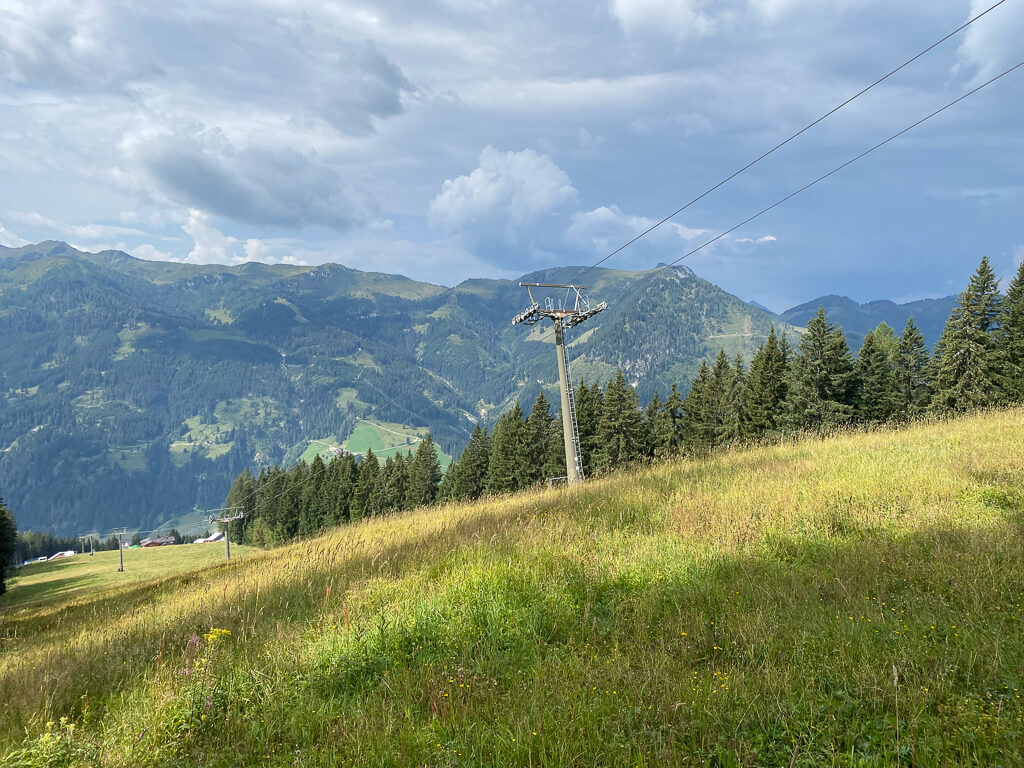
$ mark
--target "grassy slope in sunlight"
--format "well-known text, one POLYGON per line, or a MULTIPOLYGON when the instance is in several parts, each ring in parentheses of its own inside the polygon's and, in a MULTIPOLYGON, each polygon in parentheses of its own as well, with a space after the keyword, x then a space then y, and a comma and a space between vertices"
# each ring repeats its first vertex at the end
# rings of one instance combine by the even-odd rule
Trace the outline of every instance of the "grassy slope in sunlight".
POLYGON ((271 552, 138 586, 115 596, 81 595, 9 616, 0 630, 0 750, 9 765, 302 765, 306 766, 621 765, 817 766, 908 765, 1015 765, 1024 753, 1024 637, 1020 622, 1024 567, 1024 411, 1012 410, 949 421, 733 452, 702 461, 682 459, 574 487, 376 519, 271 552))

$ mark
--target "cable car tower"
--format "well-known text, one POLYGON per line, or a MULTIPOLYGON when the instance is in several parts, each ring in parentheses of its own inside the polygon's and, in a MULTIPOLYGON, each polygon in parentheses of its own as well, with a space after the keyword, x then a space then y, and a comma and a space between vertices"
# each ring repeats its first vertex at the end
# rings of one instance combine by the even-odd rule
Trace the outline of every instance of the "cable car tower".
POLYGON ((527 288, 531 303, 528 308, 513 318, 512 325, 523 323, 531 326, 548 317, 554 321, 556 351, 561 399, 561 410, 566 461, 567 481, 570 486, 583 480, 583 473, 577 424, 575 400, 569 372, 564 340, 564 330, 576 326, 608 307, 605 301, 592 307, 583 293, 587 286, 555 284, 527 283, 520 282, 519 286, 527 288), (543 308, 531 292, 533 287, 540 288, 565 289, 565 299, 553 300, 553 294, 545 297, 543 308))

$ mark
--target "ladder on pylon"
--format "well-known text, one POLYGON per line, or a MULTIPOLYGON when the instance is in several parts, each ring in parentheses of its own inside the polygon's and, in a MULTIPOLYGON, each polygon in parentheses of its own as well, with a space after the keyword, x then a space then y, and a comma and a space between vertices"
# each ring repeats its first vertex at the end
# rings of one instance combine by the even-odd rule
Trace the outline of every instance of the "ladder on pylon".
POLYGON ((568 355, 565 356, 565 376, 568 383, 567 390, 569 409, 572 427, 572 439, 575 449, 575 459, 576 467, 580 480, 584 478, 578 429, 578 425, 575 401, 574 388, 569 369, 568 355))

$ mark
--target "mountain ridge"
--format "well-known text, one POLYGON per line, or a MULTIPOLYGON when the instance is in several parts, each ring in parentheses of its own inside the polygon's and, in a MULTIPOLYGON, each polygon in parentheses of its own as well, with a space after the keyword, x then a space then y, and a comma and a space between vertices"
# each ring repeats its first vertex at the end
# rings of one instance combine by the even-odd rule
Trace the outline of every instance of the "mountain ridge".
POLYGON ((177 521, 219 504, 241 468, 291 462, 343 444, 351 450, 398 451, 430 430, 444 452, 456 454, 477 422, 489 423, 518 397, 526 408, 543 388, 556 403, 556 374, 549 327, 513 328, 509 320, 527 305, 527 295, 517 282, 584 281, 593 302, 611 299, 608 309, 568 334, 574 379, 607 381, 621 367, 644 398, 677 382, 684 390, 702 359, 712 358, 722 348, 748 357, 777 318, 747 304, 685 268, 631 271, 568 265, 531 272, 518 280, 470 279, 450 288, 378 272, 365 272, 342 265, 195 265, 141 260, 118 251, 86 253, 56 240, 0 252, 0 331, 5 337, 6 364, 0 375, 0 486, 23 526, 66 533, 118 525, 146 528, 177 521))

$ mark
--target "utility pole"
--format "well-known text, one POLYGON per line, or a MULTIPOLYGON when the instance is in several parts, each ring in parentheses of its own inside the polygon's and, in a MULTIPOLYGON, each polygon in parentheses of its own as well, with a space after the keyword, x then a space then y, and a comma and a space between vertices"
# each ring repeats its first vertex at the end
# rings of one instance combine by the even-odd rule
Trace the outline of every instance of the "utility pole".
POLYGON ((127 534, 127 528, 122 527, 114 531, 114 534, 118 537, 119 560, 119 572, 124 572, 123 553, 124 548, 123 545, 123 536, 127 534))
POLYGON ((565 348, 564 330, 576 326, 608 307, 605 301, 592 307, 583 293, 587 286, 556 284, 524 283, 519 285, 528 289, 531 305, 512 319, 512 325, 523 323, 531 326, 548 317, 554 321, 556 354, 559 376, 564 445, 566 458, 567 481, 571 486, 583 480, 583 473, 575 408, 575 401, 565 348), (531 292, 533 287, 566 290, 565 298, 555 302, 550 295, 544 299, 543 308, 531 292))
POLYGON ((224 524, 226 560, 230 562, 230 522, 241 519, 245 516, 245 512, 241 511, 241 507, 236 506, 210 510, 210 522, 216 522, 224 524), (217 515, 222 515, 216 519, 217 515))

